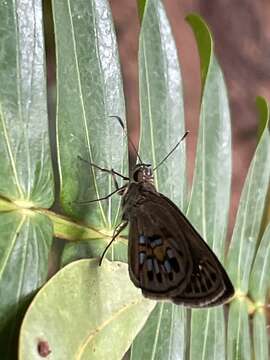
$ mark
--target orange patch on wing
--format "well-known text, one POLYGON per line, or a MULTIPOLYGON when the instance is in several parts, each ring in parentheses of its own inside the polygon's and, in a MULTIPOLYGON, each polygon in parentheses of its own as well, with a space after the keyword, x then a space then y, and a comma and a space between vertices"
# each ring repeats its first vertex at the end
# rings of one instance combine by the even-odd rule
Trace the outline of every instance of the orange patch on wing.
POLYGON ((165 250, 163 246, 159 246, 153 249, 153 253, 157 260, 160 260, 158 261, 163 262, 165 257, 165 250))

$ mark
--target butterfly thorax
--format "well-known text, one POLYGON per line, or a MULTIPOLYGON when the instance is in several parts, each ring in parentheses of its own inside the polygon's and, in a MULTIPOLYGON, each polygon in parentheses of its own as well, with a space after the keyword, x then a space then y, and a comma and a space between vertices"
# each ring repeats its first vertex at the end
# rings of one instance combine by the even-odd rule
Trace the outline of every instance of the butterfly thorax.
POLYGON ((152 172, 152 168, 151 165, 145 164, 137 164, 134 169, 132 176, 132 179, 128 185, 126 190, 123 195, 122 203, 123 213, 123 219, 129 220, 132 215, 136 212, 136 208, 144 203, 147 199, 147 195, 150 193, 157 193, 156 189, 154 185, 154 180, 152 172))

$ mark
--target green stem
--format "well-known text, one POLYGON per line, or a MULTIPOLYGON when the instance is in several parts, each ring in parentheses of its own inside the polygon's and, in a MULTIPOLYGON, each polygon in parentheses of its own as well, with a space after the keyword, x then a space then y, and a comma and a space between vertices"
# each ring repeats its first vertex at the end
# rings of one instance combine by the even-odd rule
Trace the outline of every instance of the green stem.
POLYGON ((20 206, 3 198, 0 198, 0 212, 13 211, 21 211, 28 214, 30 216, 34 216, 37 214, 41 214, 45 215, 49 217, 53 224, 54 230, 54 236, 60 238, 71 241, 97 239, 102 239, 111 238, 112 232, 105 229, 97 230, 81 222, 77 221, 65 216, 61 215, 49 210, 40 208, 28 208, 20 206))

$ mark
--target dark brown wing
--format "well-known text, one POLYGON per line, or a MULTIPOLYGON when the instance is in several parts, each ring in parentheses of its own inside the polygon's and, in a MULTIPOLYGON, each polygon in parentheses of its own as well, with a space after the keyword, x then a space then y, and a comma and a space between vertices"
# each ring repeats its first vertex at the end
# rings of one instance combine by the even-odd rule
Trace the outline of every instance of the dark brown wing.
POLYGON ((130 276, 136 286, 142 288, 143 294, 148 297, 158 299, 169 299, 178 304, 184 304, 191 307, 203 307, 217 305, 224 302, 233 295, 234 289, 225 271, 216 256, 181 212, 168 198, 161 194, 149 192, 145 195, 145 200, 132 210, 130 217, 129 256, 129 266, 130 276))
POLYGON ((188 247, 185 241, 181 241, 181 232, 177 232, 177 227, 174 221, 166 211, 165 209, 159 209, 163 212, 156 211, 159 207, 147 210, 141 205, 137 210, 137 215, 130 220, 129 241, 129 265, 130 276, 136 286, 140 287, 146 296, 162 299, 174 296, 178 294, 180 290, 184 290, 191 275, 192 267, 191 258, 188 247))

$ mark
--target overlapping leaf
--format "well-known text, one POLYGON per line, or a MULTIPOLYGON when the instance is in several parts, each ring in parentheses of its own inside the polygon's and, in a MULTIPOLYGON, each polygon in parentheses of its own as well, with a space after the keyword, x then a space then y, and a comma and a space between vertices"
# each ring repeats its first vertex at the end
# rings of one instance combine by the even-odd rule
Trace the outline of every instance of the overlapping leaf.
POLYGON ((15 358, 16 348, 16 338, 18 334, 18 326, 26 306, 34 293, 46 279, 48 270, 48 255, 52 238, 52 228, 50 220, 45 215, 35 214, 22 208, 37 207, 48 207, 52 205, 54 194, 53 180, 48 135, 45 62, 43 37, 42 4, 39 0, 34 2, 19 0, 15 2, 1 2, 0 7, 1 22, 0 27, 0 143, 0 196, 17 204, 10 205, 9 211, 0 205, 0 359, 8 359, 15 358))
POLYGON ((87 3, 83 0, 71 0, 67 1, 53 1, 57 60, 57 127, 59 166, 61 185, 61 201, 65 211, 97 228, 113 229, 119 219, 120 201, 118 195, 105 201, 82 205, 75 202, 93 200, 107 195, 115 189, 110 174, 103 173, 85 162, 91 162, 102 167, 127 173, 127 167, 124 163, 126 143, 121 126, 116 119, 109 117, 116 115, 121 117, 124 122, 125 114, 123 91, 115 35, 110 11, 107 0, 99 0, 87 3), (85 160, 80 160, 78 156, 85 160))
MULTIPOLYGON (((229 359, 235 359, 235 357, 248 359, 251 358, 250 337, 248 319, 248 308, 246 303, 244 297, 248 292, 251 267, 254 259, 263 213, 265 200, 269 184, 270 164, 270 143, 268 126, 269 116, 269 112, 267 109, 267 103, 261 98, 259 110, 264 125, 262 128, 260 139, 252 161, 249 170, 242 192, 235 225, 228 255, 228 267, 229 273, 237 291, 237 295, 240 299, 235 301, 230 308, 229 312, 228 335, 228 353, 229 359)), ((262 257, 268 254, 262 254, 261 251, 267 251, 266 239, 270 236, 266 232, 264 240, 261 242, 262 247, 258 250, 257 259, 255 262, 251 282, 251 293, 255 301, 261 301, 264 297, 266 293, 266 284, 268 276, 265 267, 269 260, 267 255, 262 262, 262 257)), ((264 343, 265 339, 266 329, 264 329, 264 336, 262 336, 262 322, 258 321, 256 327, 260 326, 260 331, 255 335, 259 337, 256 341, 255 346, 259 343, 264 343)))
MULTIPOLYGON (((221 70, 214 55, 211 35, 206 25, 201 18, 195 15, 190 15, 187 19, 191 26, 197 41, 201 63, 201 74, 203 89, 201 105, 199 133, 197 147, 195 168, 190 202, 188 209, 188 217, 217 255, 222 261, 224 254, 224 244, 226 235, 229 206, 231 178, 231 136, 229 108, 226 88, 221 70)), ((215 309, 192 311, 191 324, 191 334, 190 359, 225 359, 225 329, 223 309, 220 307, 215 309)))
POLYGON ((41 0, 34 2, 19 0, 15 2, 8 2, 0 4, 0 16, 1 20, 0 31, 0 131, 0 167, 1 171, 0 182, 0 195, 15 201, 19 204, 26 207, 35 206, 50 207, 53 201, 53 180, 49 145, 48 140, 47 108, 43 34, 41 15, 41 0))
POLYGON ((23 323, 20 338, 20 360, 25 359, 29 360, 38 358, 38 346, 40 342, 46 343, 51 352, 52 359, 112 359, 119 360, 126 352, 133 338, 143 325, 145 320, 154 307, 155 303, 142 297, 140 290, 136 289, 130 281, 126 264, 104 260, 103 266, 99 267, 97 260, 80 260, 65 267, 50 280, 38 294, 29 308, 23 323))
MULTIPOLYGON (((243 294, 247 294, 248 290, 250 271, 253 262, 261 224, 266 196, 269 184, 270 164, 270 142, 268 126, 268 117, 264 122, 264 129, 262 133, 253 158, 248 173, 241 196, 240 203, 228 255, 228 271, 237 291, 243 294)), ((266 112, 266 117, 270 116, 266 112)))
POLYGON ((231 303, 229 311, 228 325, 227 334, 227 360, 243 359, 248 360, 252 359, 251 352, 251 346, 249 330, 248 305, 244 298, 237 298, 231 303))
POLYGON ((37 214, 33 216, 19 211, 13 211, 11 212, 0 212, 0 219, 0 295, 0 356, 2 360, 14 358, 16 350, 16 339, 18 331, 18 326, 22 318, 23 312, 31 299, 31 297, 46 279, 48 271, 48 256, 52 238, 52 227, 50 222, 46 216, 37 214))
MULTIPOLYGON (((140 35, 139 54, 140 97, 141 123, 140 154, 144 162, 150 162, 155 168, 182 137, 185 131, 184 124, 184 114, 182 92, 182 83, 176 48, 169 23, 161 1, 147 0, 145 6, 140 35)), ((143 330, 132 345, 131 359, 145 358, 158 359, 172 359, 183 356, 185 349, 185 312, 183 308, 170 304, 159 303, 153 314, 148 320, 143 330), (142 342, 147 343, 147 346, 142 346, 142 342)), ((186 188, 186 165, 185 146, 184 141, 180 146, 158 169, 155 173, 155 183, 159 191, 168 196, 179 206, 185 209, 187 199, 186 188)))
POLYGON ((253 339, 255 358, 257 359, 265 360, 269 359, 268 338, 266 311, 267 292, 270 286, 270 270, 269 272, 270 264, 270 226, 269 224, 265 231, 256 254, 255 260, 252 268, 249 287, 249 293, 255 305, 255 313, 253 319, 253 339))

